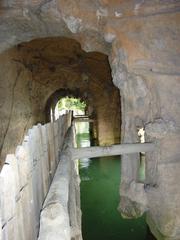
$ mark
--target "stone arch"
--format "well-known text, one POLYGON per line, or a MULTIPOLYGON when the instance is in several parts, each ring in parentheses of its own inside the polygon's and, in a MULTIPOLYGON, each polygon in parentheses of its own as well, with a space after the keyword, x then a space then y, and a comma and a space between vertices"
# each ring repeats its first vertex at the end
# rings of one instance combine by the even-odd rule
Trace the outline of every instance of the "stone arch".
MULTIPOLYGON (((49 119, 50 114, 50 110, 51 108, 55 108, 56 105, 61 98, 68 97, 72 97, 80 99, 81 101, 85 101, 88 105, 88 100, 84 95, 83 97, 83 93, 78 89, 71 90, 69 89, 59 89, 53 93, 48 99, 45 107, 46 120, 49 121, 50 121, 50 117, 49 119)), ((91 107, 93 108, 92 105, 91 107)))
MULTIPOLYGON (((102 52, 106 54, 109 52, 109 42, 105 40, 104 35, 104 18, 102 15, 99 19, 99 16, 95 9, 92 8, 96 6, 93 2, 89 4, 91 4, 92 10, 90 18, 94 19, 92 26, 87 23, 86 17, 88 16, 88 12, 84 5, 84 12, 82 18, 78 17, 79 12, 74 12, 73 7, 74 3, 67 1, 49 1, 45 1, 29 2, 29 4, 23 3, 15 0, 10 3, 2 3, 1 12, 2 24, 0 29, 4 38, 0 38, 0 52, 7 50, 23 42, 28 42, 38 38, 57 37, 64 37, 71 38, 77 40, 85 51, 97 51, 102 52), (71 8, 72 12, 68 10, 69 6, 71 8), (9 28, 9 31, 4 30, 9 28)), ((87 5, 90 3, 84 3, 87 5)))
POLYGON ((25 131, 33 124, 46 121, 45 116, 45 107, 48 99, 53 93, 57 93, 59 89, 65 89, 79 95, 88 101, 91 106, 96 109, 95 113, 97 120, 99 139, 101 144, 105 144, 119 142, 120 134, 120 113, 119 104, 120 106, 119 92, 113 85, 111 77, 111 70, 109 65, 108 58, 105 54, 97 52, 86 52, 82 50, 80 44, 75 40, 67 38, 55 38, 45 38, 37 39, 27 43, 22 43, 13 48, 2 53, 1 65, 5 74, 2 78, 2 84, 6 81, 11 86, 8 93, 5 85, 1 88, 5 90, 1 94, 2 99, 5 93, 7 98, 2 101, 6 104, 7 108, 1 108, 7 110, 6 115, 10 122, 10 126, 5 120, 5 127, 2 128, 2 134, 7 142, 5 146, 2 142, 2 148, 7 145, 11 134, 17 131, 17 127, 21 127, 21 131, 18 131, 19 137, 14 139, 13 145, 17 144, 17 139, 21 139, 25 131), (10 108, 13 108, 13 113, 9 115, 10 108), (13 127, 12 123, 18 121, 13 127), (12 88, 14 92, 11 98, 12 88), (13 69, 13 72, 7 70, 13 69), (8 101, 10 98, 10 107, 8 101), (17 112, 14 108, 18 108, 17 112), (21 121, 24 121, 22 126, 21 121), (106 138, 104 133, 107 133, 106 138), (19 110, 23 108, 24 110, 19 110))

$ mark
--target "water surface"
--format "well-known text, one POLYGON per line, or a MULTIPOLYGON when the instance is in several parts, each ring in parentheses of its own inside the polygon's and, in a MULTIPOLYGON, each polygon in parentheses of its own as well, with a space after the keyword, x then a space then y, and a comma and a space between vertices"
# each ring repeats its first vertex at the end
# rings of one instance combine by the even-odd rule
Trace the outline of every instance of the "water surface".
MULTIPOLYGON (((131 220, 123 219, 117 210, 119 202, 119 194, 120 172, 120 156, 115 157, 107 157, 88 159, 89 158, 80 159, 81 195, 82 223, 83 240, 145 240, 149 239, 147 236, 147 226, 145 222, 145 218, 143 217, 139 219, 131 220)), ((78 145, 82 147, 89 146, 90 144, 87 133, 85 134, 78 134, 78 145)))

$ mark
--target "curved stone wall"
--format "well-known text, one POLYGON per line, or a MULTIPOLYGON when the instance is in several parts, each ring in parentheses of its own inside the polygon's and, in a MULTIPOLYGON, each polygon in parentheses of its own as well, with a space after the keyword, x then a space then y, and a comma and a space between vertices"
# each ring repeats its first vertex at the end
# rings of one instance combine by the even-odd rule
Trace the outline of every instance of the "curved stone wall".
POLYGON ((88 105, 92 107, 90 115, 93 115, 98 134, 97 138, 100 145, 119 143, 120 139, 120 98, 118 89, 116 89, 112 82, 111 74, 107 56, 101 53, 95 52, 87 53, 82 50, 79 43, 75 40, 64 38, 48 38, 44 39, 38 39, 28 43, 22 43, 12 49, 7 51, 0 56, 0 69, 2 70, 0 76, 0 82, 1 86, 0 93, 1 104, 0 108, 1 114, 0 118, 2 123, 0 129, 1 137, 1 163, 7 153, 13 153, 15 146, 21 141, 24 134, 28 128, 37 123, 46 121, 48 100, 53 104, 57 99, 57 93, 63 89, 66 93, 70 92, 80 97, 86 101, 88 105))

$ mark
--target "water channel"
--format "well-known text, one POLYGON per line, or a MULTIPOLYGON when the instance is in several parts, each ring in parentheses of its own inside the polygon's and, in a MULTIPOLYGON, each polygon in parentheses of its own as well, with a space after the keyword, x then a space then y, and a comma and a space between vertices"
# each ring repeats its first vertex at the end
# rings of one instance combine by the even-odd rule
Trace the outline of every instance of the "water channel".
MULTIPOLYGON (((120 156, 116 157, 106 157, 90 159, 85 158, 80 160, 79 168, 80 172, 81 182, 81 198, 82 220, 82 224, 83 240, 143 240, 152 239, 149 235, 147 230, 147 226, 145 222, 145 217, 138 219, 133 220, 123 219, 117 210, 119 199, 120 168, 121 161, 120 160, 120 156)), ((81 130, 77 136, 77 142, 78 146, 85 147, 90 145, 88 130, 88 125, 82 125, 84 126, 81 130)))

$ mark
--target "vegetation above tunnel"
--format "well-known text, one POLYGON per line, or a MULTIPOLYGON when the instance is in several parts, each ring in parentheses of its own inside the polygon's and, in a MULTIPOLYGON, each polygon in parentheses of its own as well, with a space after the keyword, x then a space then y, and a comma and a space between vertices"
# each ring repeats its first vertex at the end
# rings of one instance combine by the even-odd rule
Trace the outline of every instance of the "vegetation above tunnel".
POLYGON ((59 111, 66 110, 70 110, 75 111, 75 112, 79 110, 83 112, 84 112, 86 107, 86 103, 85 102, 80 100, 81 99, 70 97, 64 97, 66 98, 61 98, 58 102, 58 109, 59 111))

